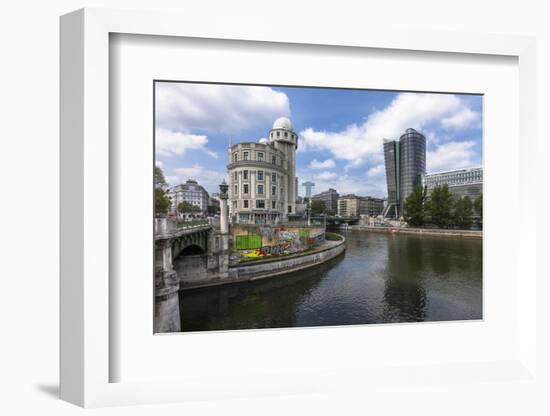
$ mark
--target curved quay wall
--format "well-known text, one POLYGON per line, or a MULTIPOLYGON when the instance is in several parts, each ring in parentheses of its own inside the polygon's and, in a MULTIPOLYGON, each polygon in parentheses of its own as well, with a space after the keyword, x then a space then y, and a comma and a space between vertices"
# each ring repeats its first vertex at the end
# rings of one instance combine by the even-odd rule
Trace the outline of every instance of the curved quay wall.
POLYGON ((229 267, 228 276, 221 278, 212 278, 207 281, 186 284, 180 281, 180 290, 186 290, 235 283, 251 281, 279 276, 317 266, 337 257, 345 252, 346 247, 345 243, 345 239, 342 235, 342 240, 333 242, 330 247, 325 247, 313 252, 301 253, 282 258, 277 258, 253 261, 251 264, 240 264, 229 267))

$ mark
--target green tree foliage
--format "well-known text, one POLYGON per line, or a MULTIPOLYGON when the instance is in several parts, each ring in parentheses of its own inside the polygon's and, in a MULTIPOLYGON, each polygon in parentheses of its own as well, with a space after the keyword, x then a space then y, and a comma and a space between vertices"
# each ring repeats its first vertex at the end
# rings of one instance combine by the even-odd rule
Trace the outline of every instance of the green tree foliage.
POLYGON ((207 210, 209 215, 214 215, 218 214, 220 210, 218 205, 208 205, 207 210))
POLYGON ((473 206, 471 199, 467 196, 456 200, 455 204, 454 215, 454 223, 458 226, 462 228, 468 229, 472 226, 473 206))
POLYGON ((177 208, 178 212, 183 213, 194 213, 202 211, 199 207, 192 204, 186 201, 183 201, 178 204, 177 208))
POLYGON ((452 211, 454 207, 454 199, 448 188, 447 184, 434 187, 429 198, 428 209, 432 222, 439 227, 444 228, 448 227, 451 223, 453 219, 452 216, 452 211))
POLYGON ((311 202, 310 207, 311 211, 311 215, 317 215, 325 213, 326 208, 325 205, 324 201, 319 199, 313 199, 311 202))
POLYGON ((160 188, 156 188, 155 191, 155 211, 156 215, 162 214, 166 214, 167 213, 171 203, 170 199, 166 194, 164 190, 160 188))
POLYGON ((425 220, 425 213, 426 189, 420 185, 417 185, 414 189, 412 193, 406 198, 404 205, 404 218, 407 223, 412 226, 417 227, 423 225, 425 220))
POLYGON ((168 186, 161 168, 155 165, 154 170, 154 177, 155 199, 155 215, 161 215, 167 213, 171 203, 170 199, 166 193, 165 188, 168 186))
POLYGON ((473 204, 475 212, 482 218, 483 214, 482 215, 483 201, 483 194, 480 195, 480 196, 476 198, 473 204))
POLYGON ((154 184, 155 188, 166 188, 168 185, 166 181, 165 177, 161 168, 155 165, 154 170, 154 184))

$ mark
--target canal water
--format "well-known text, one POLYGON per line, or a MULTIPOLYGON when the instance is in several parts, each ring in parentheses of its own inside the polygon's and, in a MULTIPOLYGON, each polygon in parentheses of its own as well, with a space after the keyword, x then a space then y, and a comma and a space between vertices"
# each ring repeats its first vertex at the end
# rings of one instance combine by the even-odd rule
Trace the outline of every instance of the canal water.
POLYGON ((361 231, 346 231, 347 249, 343 256, 310 270, 273 279, 180 292, 181 331, 225 330, 259 328, 302 327, 313 326, 482 319, 482 239, 377 233, 361 231))

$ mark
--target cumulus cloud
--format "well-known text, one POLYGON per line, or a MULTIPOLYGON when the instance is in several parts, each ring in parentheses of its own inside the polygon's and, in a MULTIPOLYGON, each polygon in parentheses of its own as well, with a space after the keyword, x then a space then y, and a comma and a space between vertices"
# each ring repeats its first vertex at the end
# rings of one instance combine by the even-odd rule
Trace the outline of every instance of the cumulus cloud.
POLYGON ((475 145, 475 141, 468 141, 456 142, 449 142, 438 146, 435 151, 427 152, 427 172, 433 172, 470 167, 475 165, 475 159, 476 153, 474 149, 475 145))
POLYGON ((385 166, 384 164, 380 164, 370 168, 367 172, 367 177, 372 178, 377 178, 381 176, 385 175, 385 166))
POLYGON ((371 113, 364 123, 349 125, 341 131, 335 132, 307 128, 300 133, 303 150, 329 150, 334 158, 348 161, 348 167, 356 167, 368 160, 378 162, 382 160, 382 142, 383 138, 397 139, 408 128, 414 128, 421 131, 426 126, 432 123, 438 123, 444 128, 452 128, 463 127, 477 119, 478 115, 467 107, 467 104, 455 95, 447 94, 399 93, 385 109, 371 113))
POLYGON ((334 160, 330 159, 328 159, 324 161, 319 161, 316 159, 314 159, 309 163, 308 168, 316 170, 329 169, 333 168, 336 166, 334 160))
POLYGON ((219 192, 219 185, 226 177, 226 170, 217 170, 207 169, 201 165, 195 164, 194 166, 178 168, 173 169, 173 174, 165 177, 170 186, 173 186, 185 183, 189 179, 195 180, 206 189, 210 193, 219 192))
POLYGON ((322 180, 320 181, 327 180, 333 180, 337 178, 338 176, 335 172, 325 171, 318 174, 314 175, 315 180, 322 180))
POLYGON ((161 128, 174 131, 199 131, 234 133, 256 125, 260 125, 271 122, 279 116, 290 116, 290 106, 288 97, 283 93, 268 87, 206 84, 176 83, 167 83, 156 83, 155 95, 156 115, 156 125, 161 128))
POLYGON ((479 121, 480 117, 479 113, 472 110, 470 108, 464 107, 459 111, 441 120, 441 124, 444 128, 451 129, 457 129, 466 127, 471 125, 474 123, 479 121))
POLYGON ((207 148, 208 140, 206 135, 198 135, 169 130, 157 127, 155 137, 156 141, 155 146, 157 154, 165 156, 183 155, 190 150, 200 150, 215 158, 219 155, 207 148))

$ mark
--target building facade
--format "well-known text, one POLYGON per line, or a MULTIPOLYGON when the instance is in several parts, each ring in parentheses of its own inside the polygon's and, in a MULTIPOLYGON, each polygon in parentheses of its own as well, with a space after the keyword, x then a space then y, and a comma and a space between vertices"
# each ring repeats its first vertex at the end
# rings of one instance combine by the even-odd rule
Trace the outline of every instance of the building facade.
POLYGON ((339 195, 337 191, 333 188, 329 188, 328 190, 312 196, 312 200, 323 200, 326 210, 329 210, 336 214, 338 210, 338 201, 339 195))
POLYGON ((228 172, 230 184, 229 191, 229 213, 233 222, 261 224, 266 223, 277 223, 297 216, 296 205, 298 186, 298 181, 296 177, 296 151, 298 144, 298 138, 289 119, 282 117, 275 121, 268 135, 268 140, 259 143, 253 142, 238 143, 230 147, 228 151, 228 172))
POLYGON ((178 218, 184 215, 201 216, 206 216, 208 212, 209 196, 208 192, 199 184, 194 180, 190 179, 184 184, 177 185, 168 189, 167 194, 171 201, 171 212, 177 214, 178 218), (200 209, 198 212, 188 213, 183 214, 178 212, 178 205, 182 202, 186 202, 200 209))
POLYGON ((347 194, 339 197, 337 201, 337 214, 341 217, 359 217, 359 198, 355 195, 351 194, 347 194))
POLYGON ((423 184, 427 189, 428 195, 437 186, 448 185, 449 190, 455 197, 460 198, 467 196, 473 200, 481 195, 483 188, 483 167, 476 167, 474 168, 460 169, 456 170, 426 174, 423 178, 423 184))
POLYGON ((392 218, 399 218, 402 214, 403 203, 408 196, 413 190, 415 186, 422 183, 422 178, 426 172, 426 141, 425 136, 410 127, 398 140, 392 140, 384 139, 384 154, 388 195, 388 202, 383 214, 384 216, 392 218))
POLYGON ((365 215, 375 217, 381 215, 384 209, 384 199, 367 196, 368 197, 361 197, 359 200, 359 215, 365 215))

